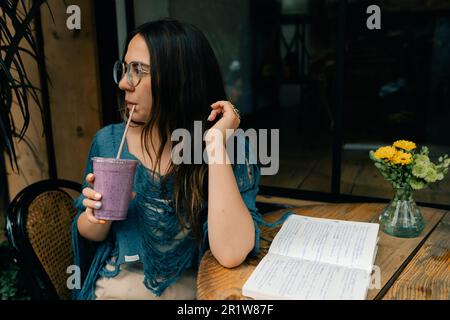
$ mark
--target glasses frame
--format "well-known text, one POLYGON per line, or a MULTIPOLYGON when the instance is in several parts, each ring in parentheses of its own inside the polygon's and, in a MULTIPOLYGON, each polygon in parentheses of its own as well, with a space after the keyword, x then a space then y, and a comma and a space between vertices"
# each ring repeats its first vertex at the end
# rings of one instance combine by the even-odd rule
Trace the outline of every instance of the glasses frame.
POLYGON ((130 61, 128 64, 123 61, 118 60, 114 63, 113 72, 113 78, 117 85, 118 84, 119 84, 125 74, 126 74, 127 78, 127 84, 134 88, 138 86, 141 81, 143 72, 145 74, 150 74, 150 71, 145 70, 143 67, 150 68, 150 65, 144 63, 139 61, 130 61), (134 64, 138 66, 138 79, 136 84, 134 85, 132 84, 131 79, 130 66, 134 64), (121 66, 122 64, 122 70, 125 70, 125 72, 122 72, 122 76, 118 80, 117 77, 117 69, 120 63, 121 66))

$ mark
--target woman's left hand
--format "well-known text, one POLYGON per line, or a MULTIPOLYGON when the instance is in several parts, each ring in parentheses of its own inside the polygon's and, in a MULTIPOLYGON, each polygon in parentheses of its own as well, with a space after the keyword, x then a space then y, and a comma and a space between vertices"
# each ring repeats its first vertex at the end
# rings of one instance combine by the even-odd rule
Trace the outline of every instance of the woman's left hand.
POLYGON ((220 130, 225 142, 226 140, 226 130, 229 129, 234 131, 239 127, 240 121, 240 117, 238 113, 234 110, 234 106, 228 101, 217 101, 211 105, 212 110, 210 115, 207 120, 209 121, 213 121, 221 115, 221 118, 210 128, 213 129, 220 130))

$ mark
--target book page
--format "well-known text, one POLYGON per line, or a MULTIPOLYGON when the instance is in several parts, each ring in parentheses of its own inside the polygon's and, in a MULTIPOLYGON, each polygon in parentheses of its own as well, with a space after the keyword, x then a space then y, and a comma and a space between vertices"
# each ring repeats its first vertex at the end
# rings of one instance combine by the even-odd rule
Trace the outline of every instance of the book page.
POLYGON ((245 284, 242 291, 243 295, 257 299, 274 299, 325 300, 361 300, 366 298, 370 277, 364 270, 349 268, 330 264, 304 260, 300 260, 268 253, 261 261, 245 284))
POLYGON ((292 215, 286 220, 270 246, 269 252, 276 254, 314 261, 322 262, 355 268, 365 269, 369 274, 372 270, 372 267, 379 226, 378 224, 346 221, 328 219, 314 218, 296 215, 292 215))

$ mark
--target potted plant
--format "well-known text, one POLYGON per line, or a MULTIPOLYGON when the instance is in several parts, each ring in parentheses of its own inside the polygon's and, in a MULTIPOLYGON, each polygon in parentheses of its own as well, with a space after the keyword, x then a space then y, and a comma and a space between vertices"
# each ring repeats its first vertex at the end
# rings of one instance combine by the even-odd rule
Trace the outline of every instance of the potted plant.
MULTIPOLYGON (((40 99, 41 91, 31 82, 23 61, 25 55, 31 56, 39 66, 39 62, 43 59, 42 48, 39 48, 33 33, 33 23, 39 15, 41 5, 47 2, 42 0, 26 1, 12 0, 12 1, 1 1, 0 30, 0 136, 0 151, 6 151, 12 168, 19 170, 14 142, 16 138, 20 141, 24 138, 30 122, 30 116, 29 103, 30 99, 34 101, 41 111, 43 124, 45 121, 44 106, 40 99), (18 108, 20 119, 13 119, 12 108, 18 108), (17 123, 22 123, 20 127, 17 123)), ((46 71, 39 68, 39 73, 46 71)))

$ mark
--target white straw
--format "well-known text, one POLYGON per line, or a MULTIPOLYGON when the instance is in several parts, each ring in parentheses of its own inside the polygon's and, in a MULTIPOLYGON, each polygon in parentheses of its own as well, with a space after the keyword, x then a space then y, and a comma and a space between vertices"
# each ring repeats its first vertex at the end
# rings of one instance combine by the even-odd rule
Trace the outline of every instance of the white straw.
POLYGON ((126 136, 127 131, 136 105, 133 105, 132 109, 129 116, 125 129, 123 135, 119 149, 117 154, 116 159, 120 159, 120 157, 124 143, 126 136))

